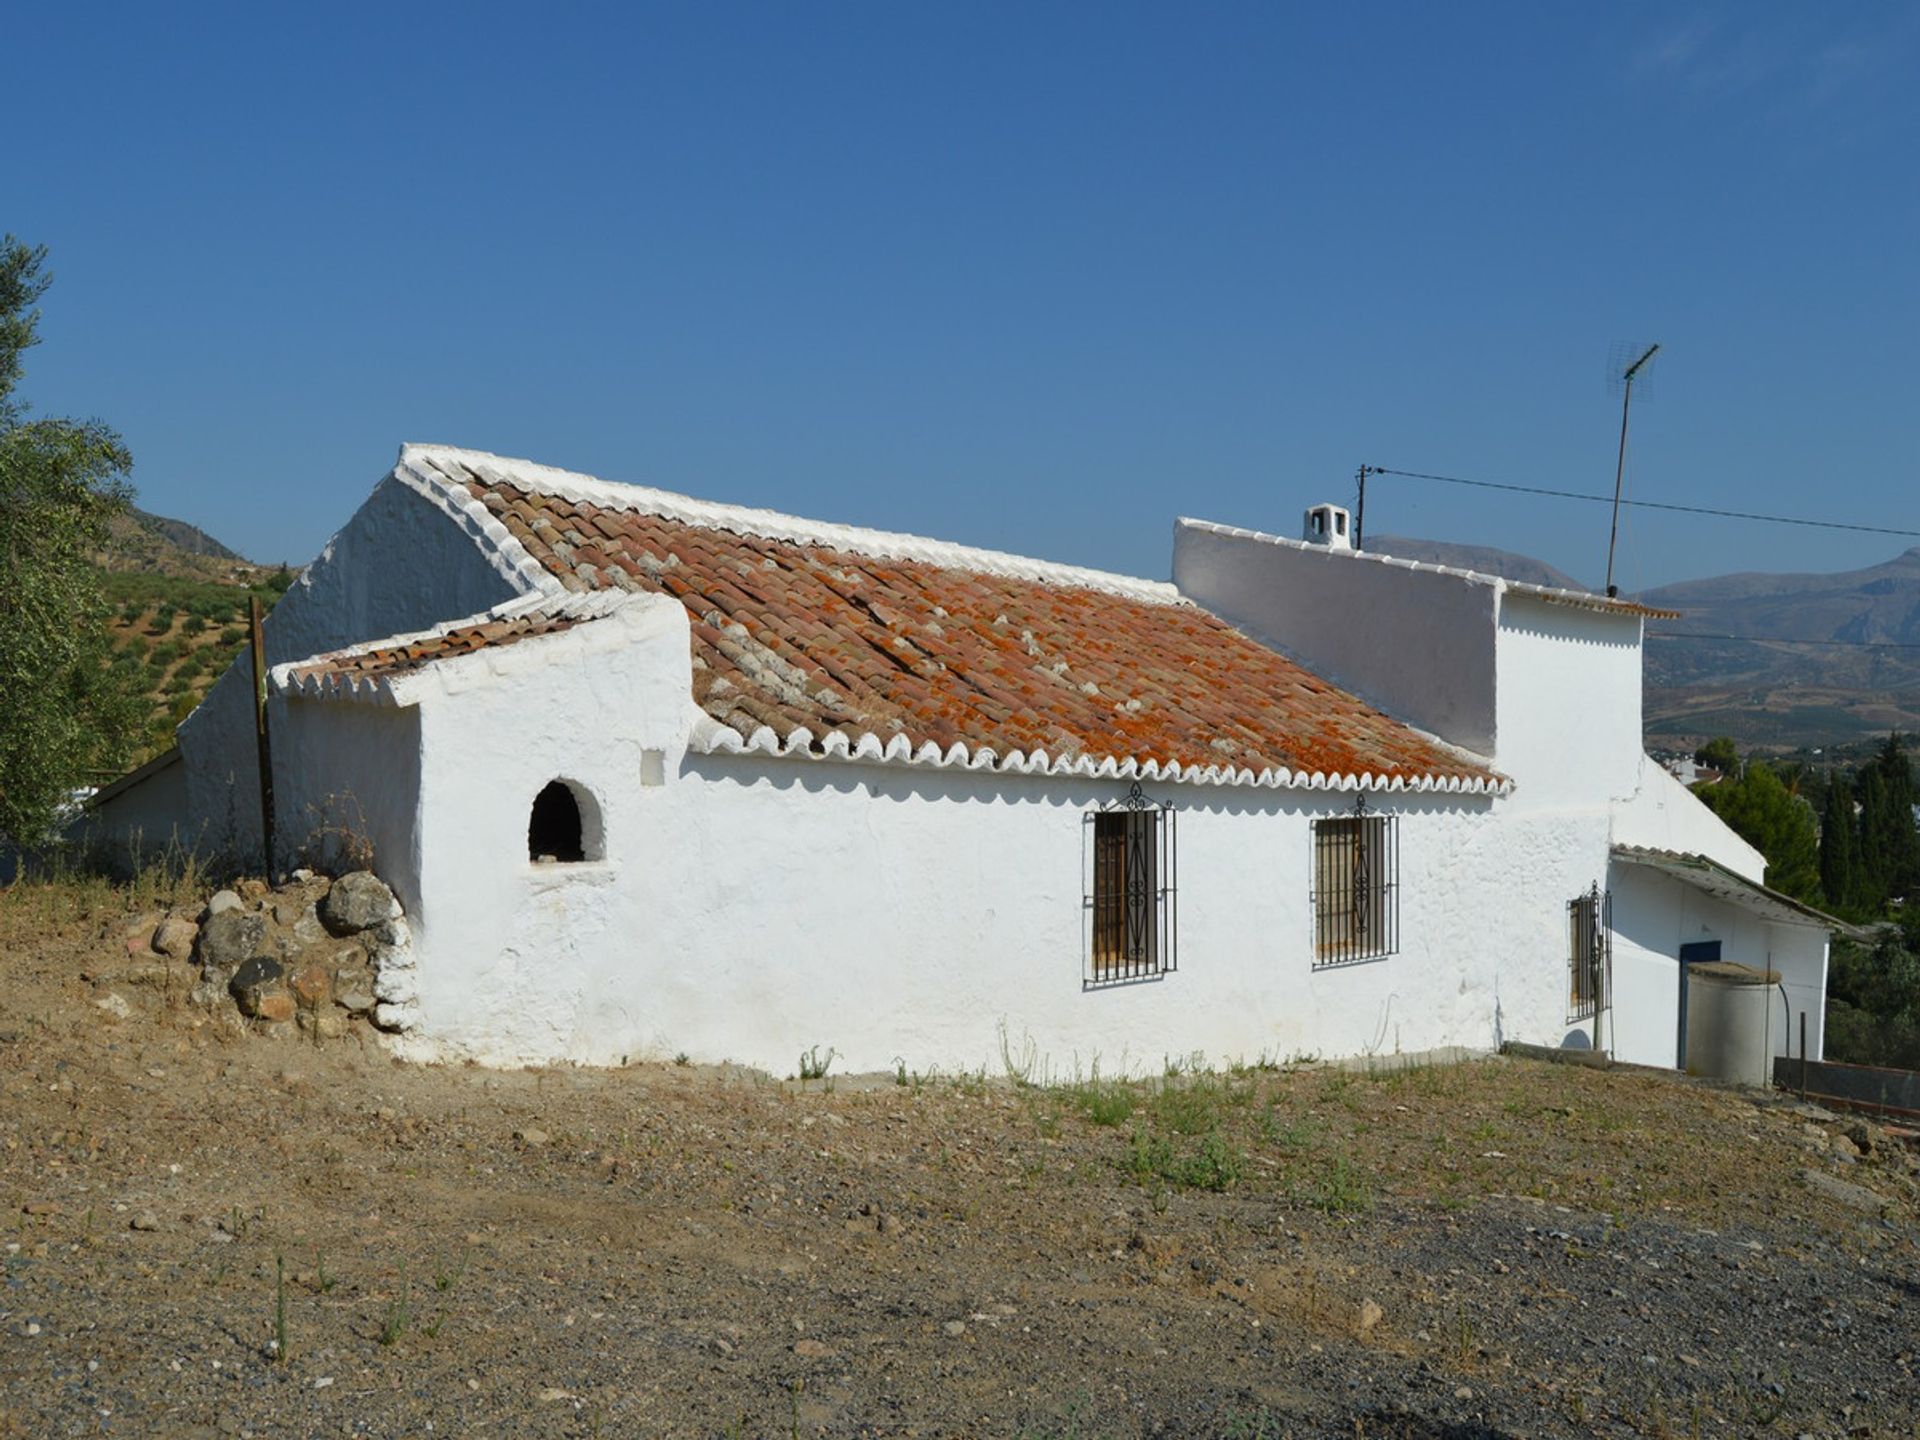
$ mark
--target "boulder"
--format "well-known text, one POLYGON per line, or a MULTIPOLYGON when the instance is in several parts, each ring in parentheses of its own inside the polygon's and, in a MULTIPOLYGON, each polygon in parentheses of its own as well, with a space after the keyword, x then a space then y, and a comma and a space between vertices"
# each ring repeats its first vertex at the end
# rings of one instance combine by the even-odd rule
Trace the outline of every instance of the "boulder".
POLYGON ((213 914, 200 929, 197 939, 196 958, 204 969, 231 972, 255 956, 264 938, 266 926, 263 917, 240 910, 237 906, 223 909, 213 914))
POLYGON ((320 919, 329 931, 338 936, 354 935, 379 925, 397 916, 399 911, 391 890, 369 871, 353 871, 336 880, 319 907, 320 919))
POLYGON ((289 984, 296 1001, 304 1008, 314 1009, 326 1004, 332 997, 334 976, 331 968, 322 961, 309 961, 293 971, 289 984))
POLYGON ((267 1001, 275 997, 285 998, 286 1018, 292 1018, 293 998, 286 993, 283 968, 279 961, 263 955, 247 959, 234 973, 228 987, 243 1013, 250 1016, 264 1016, 267 1001))
POLYGON ((150 943, 155 952, 175 959, 186 959, 192 955, 199 933, 199 927, 191 919, 177 915, 168 915, 162 919, 154 931, 150 943))

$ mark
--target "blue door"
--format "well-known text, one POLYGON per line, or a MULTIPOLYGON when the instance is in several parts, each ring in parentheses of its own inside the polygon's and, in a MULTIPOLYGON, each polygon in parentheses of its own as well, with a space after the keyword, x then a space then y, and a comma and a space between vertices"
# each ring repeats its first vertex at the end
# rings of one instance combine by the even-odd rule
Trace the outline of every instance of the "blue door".
POLYGON ((1721 942, 1717 940, 1684 944, 1680 947, 1678 959, 1679 990, 1677 1043, 1676 1047, 1677 1067, 1684 1072, 1687 1062, 1686 1047, 1688 1008, 1688 968, 1691 964, 1718 962, 1721 957, 1721 942))

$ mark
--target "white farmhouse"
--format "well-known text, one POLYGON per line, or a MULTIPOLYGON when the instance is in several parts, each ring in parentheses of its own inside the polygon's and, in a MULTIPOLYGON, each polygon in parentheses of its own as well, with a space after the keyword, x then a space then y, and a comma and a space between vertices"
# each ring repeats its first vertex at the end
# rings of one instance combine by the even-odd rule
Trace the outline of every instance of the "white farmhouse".
MULTIPOLYGON (((413 938, 409 968, 382 977, 381 1023, 416 1057, 607 1063, 680 1054, 788 1070, 813 1047, 853 1069, 997 1065, 1004 1045, 1052 1069, 1157 1067, 1165 1057, 1350 1056, 1527 1042, 1601 1049, 1650 1065, 1683 1063, 1685 964, 1712 957, 1779 971, 1777 1053, 1804 1013, 1819 1057, 1829 920, 1763 888, 1764 861, 1641 751, 1641 606, 1352 551, 1337 507, 1311 510, 1304 542, 1180 520, 1169 584, 702 501, 464 450, 412 445, 271 614, 266 637, 278 862, 359 849, 404 901, 413 938)), ((96 826, 245 853, 261 844, 253 715, 244 658, 181 728, 178 751, 102 795, 96 826)))

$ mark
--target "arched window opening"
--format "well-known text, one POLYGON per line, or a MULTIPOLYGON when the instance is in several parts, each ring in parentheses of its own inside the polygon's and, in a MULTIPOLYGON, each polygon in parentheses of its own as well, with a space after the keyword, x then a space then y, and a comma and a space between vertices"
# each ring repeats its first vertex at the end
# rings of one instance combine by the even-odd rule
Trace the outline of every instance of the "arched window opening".
POLYGON ((587 836, 580 800, 572 786, 565 781, 553 780, 540 791, 533 803, 528 831, 528 847, 530 859, 537 863, 578 863, 587 859, 587 836))

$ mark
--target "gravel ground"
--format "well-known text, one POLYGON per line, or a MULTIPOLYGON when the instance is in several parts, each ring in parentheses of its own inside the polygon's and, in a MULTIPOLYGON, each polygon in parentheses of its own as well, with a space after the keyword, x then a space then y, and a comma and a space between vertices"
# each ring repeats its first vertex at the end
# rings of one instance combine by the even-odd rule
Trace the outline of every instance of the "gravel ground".
POLYGON ((1324 1070, 1184 1074, 1139 1085, 1018 1086, 1000 1078, 867 1077, 806 1084, 699 1066, 508 1072, 396 1066, 366 1030, 326 1044, 240 1032, 183 1003, 184 985, 122 942, 134 920, 110 898, 56 906, 0 894, 8 984, 0 1011, 0 1437, 127 1436, 1189 1436, 1920 1435, 1920 1279, 1913 1153, 1877 1126, 1855 1157, 1846 1118, 1659 1075, 1496 1060, 1371 1077, 1324 1070), (1858 1188, 1818 1191, 1808 1171, 1858 1188))

